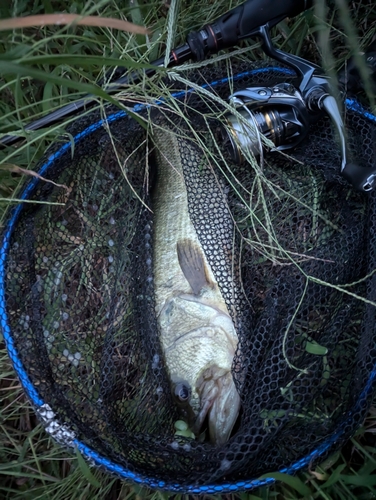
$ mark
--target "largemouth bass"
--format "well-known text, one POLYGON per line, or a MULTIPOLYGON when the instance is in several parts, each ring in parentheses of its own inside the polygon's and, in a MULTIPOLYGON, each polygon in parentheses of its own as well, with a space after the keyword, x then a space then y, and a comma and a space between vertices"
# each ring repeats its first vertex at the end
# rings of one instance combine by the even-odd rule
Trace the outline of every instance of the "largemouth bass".
POLYGON ((176 135, 172 130, 155 129, 153 139, 156 147, 157 179, 152 198, 154 217, 153 247, 154 285, 157 318, 164 355, 177 403, 188 411, 186 415, 194 420, 192 429, 198 435, 206 418, 211 442, 220 446, 228 440, 239 413, 240 398, 233 380, 231 369, 238 342, 233 320, 238 292, 233 280, 233 225, 223 192, 208 164, 203 163, 204 155, 193 143, 176 135), (197 217, 201 222, 201 241, 192 221, 187 191, 192 186, 187 177, 188 172, 197 182, 195 197, 201 212, 197 217), (222 278, 222 289, 235 300, 230 301, 234 306, 231 315, 213 270, 214 266, 222 278), (208 260, 207 253, 211 255, 212 266, 208 260), (203 191, 210 189, 203 197, 203 191))

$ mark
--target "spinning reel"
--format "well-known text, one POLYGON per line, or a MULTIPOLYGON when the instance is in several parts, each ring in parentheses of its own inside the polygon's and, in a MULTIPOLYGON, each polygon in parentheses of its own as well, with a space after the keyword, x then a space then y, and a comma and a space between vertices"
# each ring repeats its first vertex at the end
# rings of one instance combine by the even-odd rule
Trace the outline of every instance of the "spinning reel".
MULTIPOLYGON (((271 140, 274 145, 273 150, 285 150, 292 149, 304 139, 309 131, 309 127, 325 112, 329 115, 339 137, 341 156, 341 173, 359 191, 371 191, 376 185, 376 167, 362 167, 349 161, 349 153, 343 120, 336 100, 333 96, 336 92, 336 88, 320 67, 301 58, 284 52, 273 47, 268 30, 287 17, 292 17, 312 7, 315 0, 248 0, 218 18, 210 24, 188 34, 186 43, 172 50, 168 58, 168 67, 179 65, 189 60, 200 61, 221 50, 233 47, 241 41, 253 37, 261 37, 264 52, 269 56, 293 69, 300 81, 297 87, 284 83, 271 87, 252 87, 237 92, 230 96, 230 101, 237 110, 236 114, 229 113, 226 118, 227 126, 223 131, 223 136, 235 162, 243 162, 247 151, 262 159, 265 147, 262 143, 262 134, 271 140), (243 119, 239 121, 239 112, 243 119)), ((45 126, 61 121, 62 118, 92 106, 96 101, 90 94, 79 100, 71 103, 25 126, 25 130, 37 130, 45 126)), ((140 79, 140 75, 132 72, 110 83, 106 88, 107 93, 117 92, 123 85, 140 79)), ((348 77, 339 81, 341 85, 355 88, 359 81, 355 64, 351 70, 351 59, 348 77)), ((153 68, 144 69, 144 74, 150 76, 166 62, 164 57, 151 63, 153 68)), ((6 135, 0 138, 0 147, 13 144, 19 140, 18 136, 6 135)), ((376 71, 376 46, 366 62, 374 76, 376 71)))
POLYGON ((230 113, 226 114, 226 124, 222 130, 222 135, 234 161, 238 163, 244 163, 247 152, 252 154, 262 162, 265 145, 262 141, 262 134, 274 144, 272 151, 285 151, 293 148, 303 140, 308 134, 310 125, 319 119, 323 111, 329 115, 338 135, 341 154, 341 174, 359 191, 371 191, 376 185, 376 168, 362 167, 349 161, 349 153, 343 120, 336 100, 333 96, 336 90, 330 80, 320 67, 301 58, 284 52, 273 47, 267 27, 263 26, 258 29, 257 35, 263 40, 262 48, 267 55, 292 68, 299 78, 299 84, 296 89, 291 83, 283 83, 270 87, 252 87, 236 92, 229 97, 230 102, 245 120, 239 120, 235 114, 230 113))

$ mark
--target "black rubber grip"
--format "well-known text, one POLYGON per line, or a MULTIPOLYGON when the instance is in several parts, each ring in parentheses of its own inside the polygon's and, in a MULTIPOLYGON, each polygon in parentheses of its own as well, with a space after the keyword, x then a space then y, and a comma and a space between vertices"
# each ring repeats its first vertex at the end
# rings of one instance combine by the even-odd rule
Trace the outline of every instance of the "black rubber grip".
POLYGON ((372 168, 362 167, 356 164, 352 163, 347 163, 341 174, 353 185, 355 189, 359 191, 368 192, 374 189, 376 180, 376 168, 372 168))

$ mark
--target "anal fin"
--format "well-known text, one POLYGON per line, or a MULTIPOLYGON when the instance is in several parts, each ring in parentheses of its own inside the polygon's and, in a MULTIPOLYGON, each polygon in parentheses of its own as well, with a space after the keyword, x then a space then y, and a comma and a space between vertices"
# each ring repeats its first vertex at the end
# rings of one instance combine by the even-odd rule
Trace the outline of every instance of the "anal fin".
POLYGON ((190 285, 194 295, 198 295, 204 287, 213 287, 214 285, 209 279, 203 252, 201 248, 193 241, 189 239, 184 239, 177 242, 177 251, 179 264, 184 275, 190 285))

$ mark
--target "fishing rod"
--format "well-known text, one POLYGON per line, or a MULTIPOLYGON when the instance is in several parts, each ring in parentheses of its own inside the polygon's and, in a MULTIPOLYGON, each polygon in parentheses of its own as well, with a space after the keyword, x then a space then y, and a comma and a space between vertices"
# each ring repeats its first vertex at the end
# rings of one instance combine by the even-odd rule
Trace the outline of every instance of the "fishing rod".
MULTIPOLYGON (((174 67, 190 60, 199 61, 222 50, 231 48, 243 40, 258 35, 259 26, 264 26, 270 29, 286 17, 293 17, 313 6, 313 0, 247 0, 246 2, 230 10, 211 23, 206 25, 198 31, 194 31, 188 34, 186 43, 172 50, 169 56, 168 67, 174 67)), ((82 98, 66 105, 25 126, 23 130, 38 130, 44 127, 60 122, 64 118, 83 110, 87 110, 96 103, 95 97, 89 94, 82 98)), ((112 82, 104 89, 109 93, 117 92, 125 85, 131 82, 135 82, 141 80, 141 75, 136 72, 132 72, 112 82)), ((165 58, 161 57, 150 64, 156 68, 149 68, 144 70, 143 75, 152 76, 156 72, 158 67, 163 67, 165 58)), ((0 147, 13 145, 23 137, 7 135, 0 139, 0 147)))

